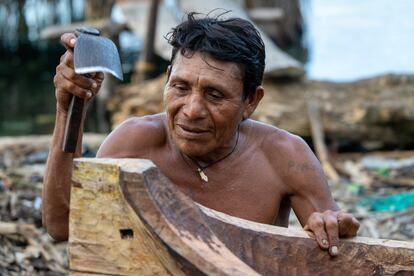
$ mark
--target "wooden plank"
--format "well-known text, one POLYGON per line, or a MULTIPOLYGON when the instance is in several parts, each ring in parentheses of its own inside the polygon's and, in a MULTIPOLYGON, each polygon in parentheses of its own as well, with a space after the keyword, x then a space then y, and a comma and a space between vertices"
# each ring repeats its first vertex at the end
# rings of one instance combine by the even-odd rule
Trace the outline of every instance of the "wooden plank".
POLYGON ((218 239, 205 222, 200 211, 189 198, 177 190, 175 186, 154 167, 143 172, 143 177, 136 177, 136 172, 130 168, 123 170, 123 174, 121 180, 122 189, 125 197, 134 210, 147 226, 149 231, 158 236, 169 249, 169 251, 179 256, 177 259, 181 264, 186 274, 192 275, 202 273, 208 275, 259 275, 238 258, 218 239))
POLYGON ((414 273, 414 243, 403 241, 376 239, 363 237, 358 237, 350 239, 341 239, 339 247, 340 256, 331 258, 326 251, 321 250, 305 231, 260 224, 227 215, 200 205, 208 221, 209 226, 231 251, 262 275, 387 275, 394 275, 405 272, 414 273))
MULTIPOLYGON (((167 60, 171 59, 171 47, 165 38, 168 33, 185 18, 185 13, 193 11, 207 14, 208 12, 212 16, 216 15, 225 11, 232 11, 224 17, 240 17, 248 20, 248 15, 236 2, 229 0, 211 0, 207 1, 201 0, 181 0, 179 7, 160 3, 155 40, 155 49, 158 55, 167 60)), ((298 76, 304 74, 303 65, 279 49, 263 31, 260 31, 266 48, 266 61, 265 74, 276 76, 298 76)), ((117 0, 117 5, 121 10, 131 30, 141 38, 145 37, 145 31, 149 8, 149 1, 121 1, 117 0)))
POLYGON ((71 203, 69 253, 71 270, 75 272, 115 274, 120 275, 151 275, 155 273, 179 275, 259 275, 345 275, 386 275, 406 273, 414 273, 414 243, 409 242, 366 238, 342 239, 339 246, 340 256, 333 258, 319 248, 314 240, 304 231, 261 224, 233 217, 196 204, 181 192, 148 161, 128 159, 75 159, 71 203))
MULTIPOLYGON (((206 237, 208 228, 201 233, 193 233, 176 227, 166 220, 149 198, 144 196, 146 192, 144 177, 151 177, 151 183, 159 180, 158 172, 151 162, 143 160, 118 160, 78 159, 74 164, 70 217, 69 251, 70 269, 79 272, 124 275, 143 275, 166 274, 181 275, 185 274, 248 275, 258 275, 254 271, 236 257, 210 232, 211 243, 207 243, 201 240, 197 241, 198 237, 206 237), (120 192, 119 181, 133 193, 141 193, 139 205, 144 211, 146 220, 140 219, 124 200, 120 192), (148 222, 155 224, 158 227, 149 227, 148 222), (123 169, 120 174, 119 166, 123 169)), ((185 218, 189 221, 197 218, 190 215, 185 218)), ((192 228, 199 228, 195 222, 192 228)), ((175 204, 171 201, 166 203, 175 204)), ((179 213, 180 210, 173 209, 179 213)))
MULTIPOLYGON (((116 162, 92 160, 88 161, 75 161, 72 180, 69 239, 69 261, 71 271, 81 273, 92 273, 116 275, 167 275, 171 272, 177 272, 171 274, 180 275, 175 262, 161 245, 155 241, 129 206, 124 200, 119 189, 119 166, 124 162, 132 164, 137 161, 120 160, 116 162), (168 264, 164 266, 163 261, 168 264)), ((152 167, 152 163, 148 161, 143 161, 134 166, 139 178, 140 172, 148 167, 152 167)))

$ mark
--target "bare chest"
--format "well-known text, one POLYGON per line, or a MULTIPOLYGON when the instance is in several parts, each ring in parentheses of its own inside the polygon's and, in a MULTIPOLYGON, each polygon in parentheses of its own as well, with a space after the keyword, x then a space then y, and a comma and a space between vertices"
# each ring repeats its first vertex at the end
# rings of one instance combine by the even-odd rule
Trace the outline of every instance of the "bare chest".
POLYGON ((155 162, 161 171, 184 193, 197 202, 205 206, 227 214, 262 223, 272 224, 281 217, 285 217, 289 214, 290 207, 282 204, 286 194, 284 184, 282 180, 270 165, 256 155, 255 160, 249 159, 239 162, 236 161, 217 164, 204 170, 204 174, 208 177, 208 181, 203 180, 198 171, 196 165, 184 162, 180 162, 176 160, 173 164, 164 158, 161 162, 155 162))

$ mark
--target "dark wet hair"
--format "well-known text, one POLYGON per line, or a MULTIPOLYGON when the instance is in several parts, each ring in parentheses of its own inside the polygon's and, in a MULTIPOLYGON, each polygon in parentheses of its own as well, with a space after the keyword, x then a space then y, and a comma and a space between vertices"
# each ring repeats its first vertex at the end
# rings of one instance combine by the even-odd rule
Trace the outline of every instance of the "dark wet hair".
POLYGON ((225 61, 234 62, 238 64, 243 74, 243 100, 256 91, 257 86, 261 85, 262 81, 265 64, 265 47, 260 35, 256 28, 248 21, 240 18, 230 18, 225 20, 220 18, 224 13, 216 17, 205 16, 200 18, 196 18, 199 13, 189 13, 186 20, 173 29, 167 36, 167 40, 173 47, 171 61, 172 64, 178 51, 184 56, 189 57, 196 52, 205 53, 214 58, 225 61))

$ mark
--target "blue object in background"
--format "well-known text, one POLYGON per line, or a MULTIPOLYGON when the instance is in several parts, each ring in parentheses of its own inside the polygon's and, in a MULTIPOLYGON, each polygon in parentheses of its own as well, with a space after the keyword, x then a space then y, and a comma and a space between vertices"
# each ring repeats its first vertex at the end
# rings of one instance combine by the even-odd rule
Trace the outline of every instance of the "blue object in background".
POLYGON ((377 197, 370 197, 365 199, 361 201, 358 205, 363 207, 367 207, 371 210, 377 212, 388 212, 392 211, 397 212, 406 210, 410 207, 414 206, 414 192, 409 192, 407 193, 401 193, 379 198, 377 197))

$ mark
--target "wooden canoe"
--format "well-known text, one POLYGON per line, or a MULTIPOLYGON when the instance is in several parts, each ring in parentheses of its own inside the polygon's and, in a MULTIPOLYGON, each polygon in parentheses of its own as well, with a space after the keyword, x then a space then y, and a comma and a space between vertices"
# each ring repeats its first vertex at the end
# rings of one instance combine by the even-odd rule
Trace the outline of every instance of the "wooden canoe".
POLYGON ((82 159, 75 159, 72 181, 69 240, 69 256, 71 275, 78 275, 332 275, 414 275, 414 243, 400 241, 365 238, 341 239, 339 248, 340 256, 333 258, 319 248, 314 240, 304 231, 260 224, 227 215, 199 205, 183 194, 148 160, 126 159, 82 159))

